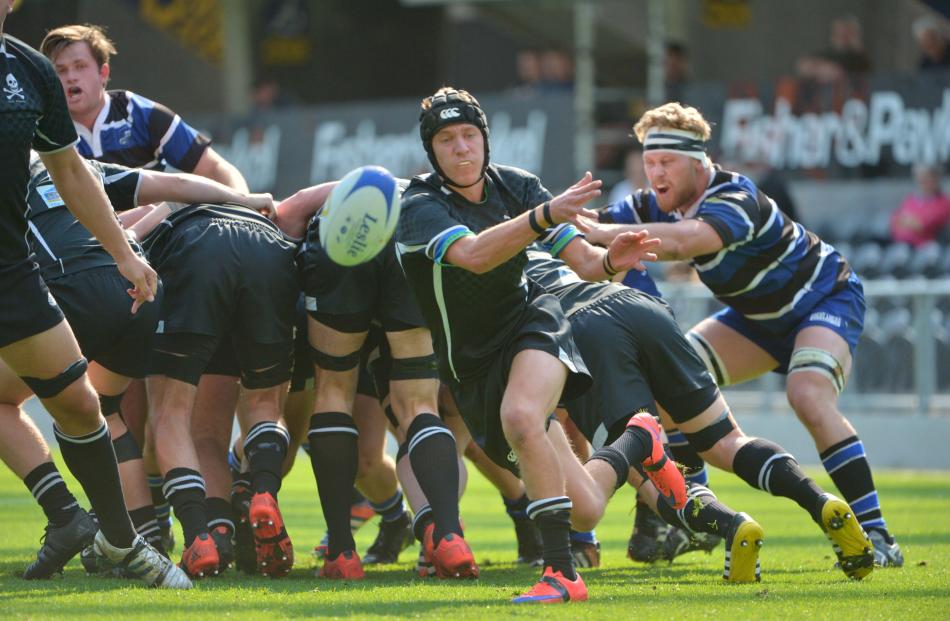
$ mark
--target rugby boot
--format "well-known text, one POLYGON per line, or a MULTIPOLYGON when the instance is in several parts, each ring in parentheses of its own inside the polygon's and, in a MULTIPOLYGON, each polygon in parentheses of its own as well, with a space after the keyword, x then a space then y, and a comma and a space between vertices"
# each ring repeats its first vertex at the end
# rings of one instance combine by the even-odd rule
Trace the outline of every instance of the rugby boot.
POLYGON ((601 546, 599 541, 584 541, 571 539, 571 552, 576 567, 583 568, 595 568, 599 567, 601 562, 600 557, 601 546))
POLYGON ((684 530, 677 527, 671 527, 668 532, 662 548, 662 555, 665 560, 671 562, 677 557, 690 552, 703 551, 710 555, 719 544, 723 538, 717 535, 699 532, 691 534, 684 530))
POLYGON ((874 565, 875 557, 873 544, 856 519, 849 505, 841 499, 827 493, 821 496, 821 527, 831 542, 838 560, 838 565, 849 578, 860 580, 872 572, 874 565))
POLYGON ((517 604, 532 603, 542 604, 563 603, 574 601, 586 601, 588 597, 588 592, 581 576, 577 573, 577 578, 573 581, 566 579, 560 571, 554 572, 551 567, 547 567, 539 581, 529 590, 523 594, 510 601, 517 604))
POLYGON ((681 509, 688 501, 685 479, 673 460, 669 459, 664 449, 659 425, 654 417, 648 413, 641 413, 632 417, 626 427, 634 426, 646 430, 650 435, 653 442, 651 455, 642 462, 644 471, 657 489, 675 509, 681 509))
POLYGON ((435 577, 435 568, 426 554, 424 544, 420 544, 419 552, 415 569, 416 574, 421 578, 435 577))
POLYGON ((86 547, 92 544, 97 531, 97 527, 87 512, 80 507, 76 511, 68 523, 62 526, 57 527, 50 524, 46 525, 44 534, 41 539, 41 547, 37 553, 37 557, 24 571, 23 578, 28 580, 49 578, 56 573, 61 573, 65 564, 86 547))
POLYGON ((248 574, 257 574, 257 561, 253 535, 248 518, 251 498, 251 491, 245 485, 236 485, 232 487, 231 504, 235 516, 234 549, 235 565, 238 571, 248 574))
POLYGON ((366 578, 360 558, 355 550, 348 550, 338 554, 336 558, 332 559, 326 556, 323 560, 323 565, 316 576, 323 578, 346 580, 360 580, 366 578))
POLYGON ((111 545, 101 531, 96 534, 93 545, 95 553, 104 557, 111 563, 121 566, 126 575, 141 580, 150 586, 173 589, 192 589, 192 583, 186 573, 165 556, 161 554, 139 536, 135 537, 131 548, 118 548, 111 545))
POLYGON ((727 581, 737 583, 747 583, 760 581, 760 567, 758 558, 759 552, 764 542, 764 532, 761 526, 748 515, 744 513, 737 513, 732 519, 725 541, 726 548, 723 578, 727 581))
POLYGON ((433 523, 427 526, 424 532, 423 544, 427 560, 431 562, 435 570, 435 575, 440 578, 478 578, 479 570, 474 558, 472 551, 461 535, 449 533, 435 546, 433 537, 435 524, 433 523))
POLYGON ((541 567, 543 564, 543 547, 539 530, 532 519, 525 517, 513 518, 517 542, 517 549, 518 555, 516 561, 518 564, 522 564, 534 567, 541 567))
POLYGON ((205 533, 196 536, 190 546, 183 551, 179 565, 189 577, 199 579, 217 574, 220 563, 220 556, 214 541, 209 534, 205 533))
POLYGON ((235 556, 235 550, 231 531, 227 526, 219 525, 214 528, 210 531, 210 535, 218 551, 219 557, 219 564, 215 576, 229 569, 234 564, 235 556))
POLYGON ((904 558, 900 547, 895 540, 891 539, 888 543, 888 536, 880 530, 871 528, 868 534, 874 548, 874 561, 876 566, 900 568, 904 566, 904 558))
POLYGON ((628 541, 627 552, 627 557, 636 562, 653 563, 661 557, 671 527, 646 504, 638 501, 635 508, 635 515, 632 533, 628 541))
POLYGON ((256 493, 252 498, 249 510, 249 519, 254 539, 255 545, 258 571, 271 577, 283 577, 289 573, 293 565, 294 559, 292 543, 288 535, 277 503, 273 496, 267 492, 256 493))
POLYGON ((414 539, 411 526, 411 519, 406 512, 401 517, 390 522, 380 521, 378 534, 375 540, 368 550, 362 561, 364 565, 389 564, 398 562, 399 554, 413 543, 414 539))
MULTIPOLYGON (((361 527, 376 514, 367 500, 362 500, 351 505, 350 512, 350 523, 351 531, 354 536, 361 527)), ((312 552, 313 556, 319 560, 324 558, 328 549, 329 533, 325 532, 319 544, 315 546, 312 552)))

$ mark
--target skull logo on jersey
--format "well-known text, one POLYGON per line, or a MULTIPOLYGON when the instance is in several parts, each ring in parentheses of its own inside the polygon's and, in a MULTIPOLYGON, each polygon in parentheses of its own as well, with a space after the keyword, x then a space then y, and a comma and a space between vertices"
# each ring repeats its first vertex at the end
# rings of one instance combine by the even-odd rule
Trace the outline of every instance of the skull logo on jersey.
POLYGON ((12 73, 8 73, 5 82, 6 85, 3 89, 4 92, 8 101, 25 101, 24 90, 19 86, 18 82, 12 73))

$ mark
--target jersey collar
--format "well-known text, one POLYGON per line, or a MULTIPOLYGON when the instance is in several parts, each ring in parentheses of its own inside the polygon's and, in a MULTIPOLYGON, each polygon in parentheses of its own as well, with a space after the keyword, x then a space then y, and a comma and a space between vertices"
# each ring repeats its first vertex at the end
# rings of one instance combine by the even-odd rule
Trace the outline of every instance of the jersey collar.
POLYGON ((79 136, 86 141, 90 148, 94 158, 102 156, 101 131, 111 110, 112 97, 106 91, 105 102, 101 110, 94 123, 92 130, 87 129, 84 125, 78 122, 74 121, 74 125, 79 136))

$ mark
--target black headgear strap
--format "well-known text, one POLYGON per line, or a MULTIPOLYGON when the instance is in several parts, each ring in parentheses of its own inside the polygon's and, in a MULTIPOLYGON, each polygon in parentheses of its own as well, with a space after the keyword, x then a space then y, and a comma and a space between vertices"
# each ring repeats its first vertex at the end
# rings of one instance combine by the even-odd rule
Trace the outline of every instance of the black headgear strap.
POLYGON ((453 186, 463 188, 477 184, 483 178, 489 162, 490 149, 489 144, 489 132, 486 115, 475 98, 464 91, 447 90, 427 98, 428 108, 423 108, 420 114, 420 135, 429 160, 437 174, 453 186), (446 126, 461 123, 474 125, 481 131, 484 141, 484 160, 479 178, 471 184, 463 186, 452 181, 439 166, 432 147, 432 141, 436 133, 446 126))

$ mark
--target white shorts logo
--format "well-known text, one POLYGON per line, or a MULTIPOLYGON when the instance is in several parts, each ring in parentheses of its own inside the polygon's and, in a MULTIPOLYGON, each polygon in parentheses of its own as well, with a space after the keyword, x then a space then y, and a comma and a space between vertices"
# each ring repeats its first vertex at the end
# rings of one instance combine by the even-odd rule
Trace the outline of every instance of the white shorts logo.
POLYGON ((842 320, 840 317, 832 315, 826 312, 815 312, 809 316, 809 321, 815 321, 829 324, 834 326, 840 328, 842 324, 842 320))
POLYGON ((456 118, 460 117, 460 110, 456 107, 451 108, 447 108, 441 111, 440 118, 444 120, 447 119, 456 118))

